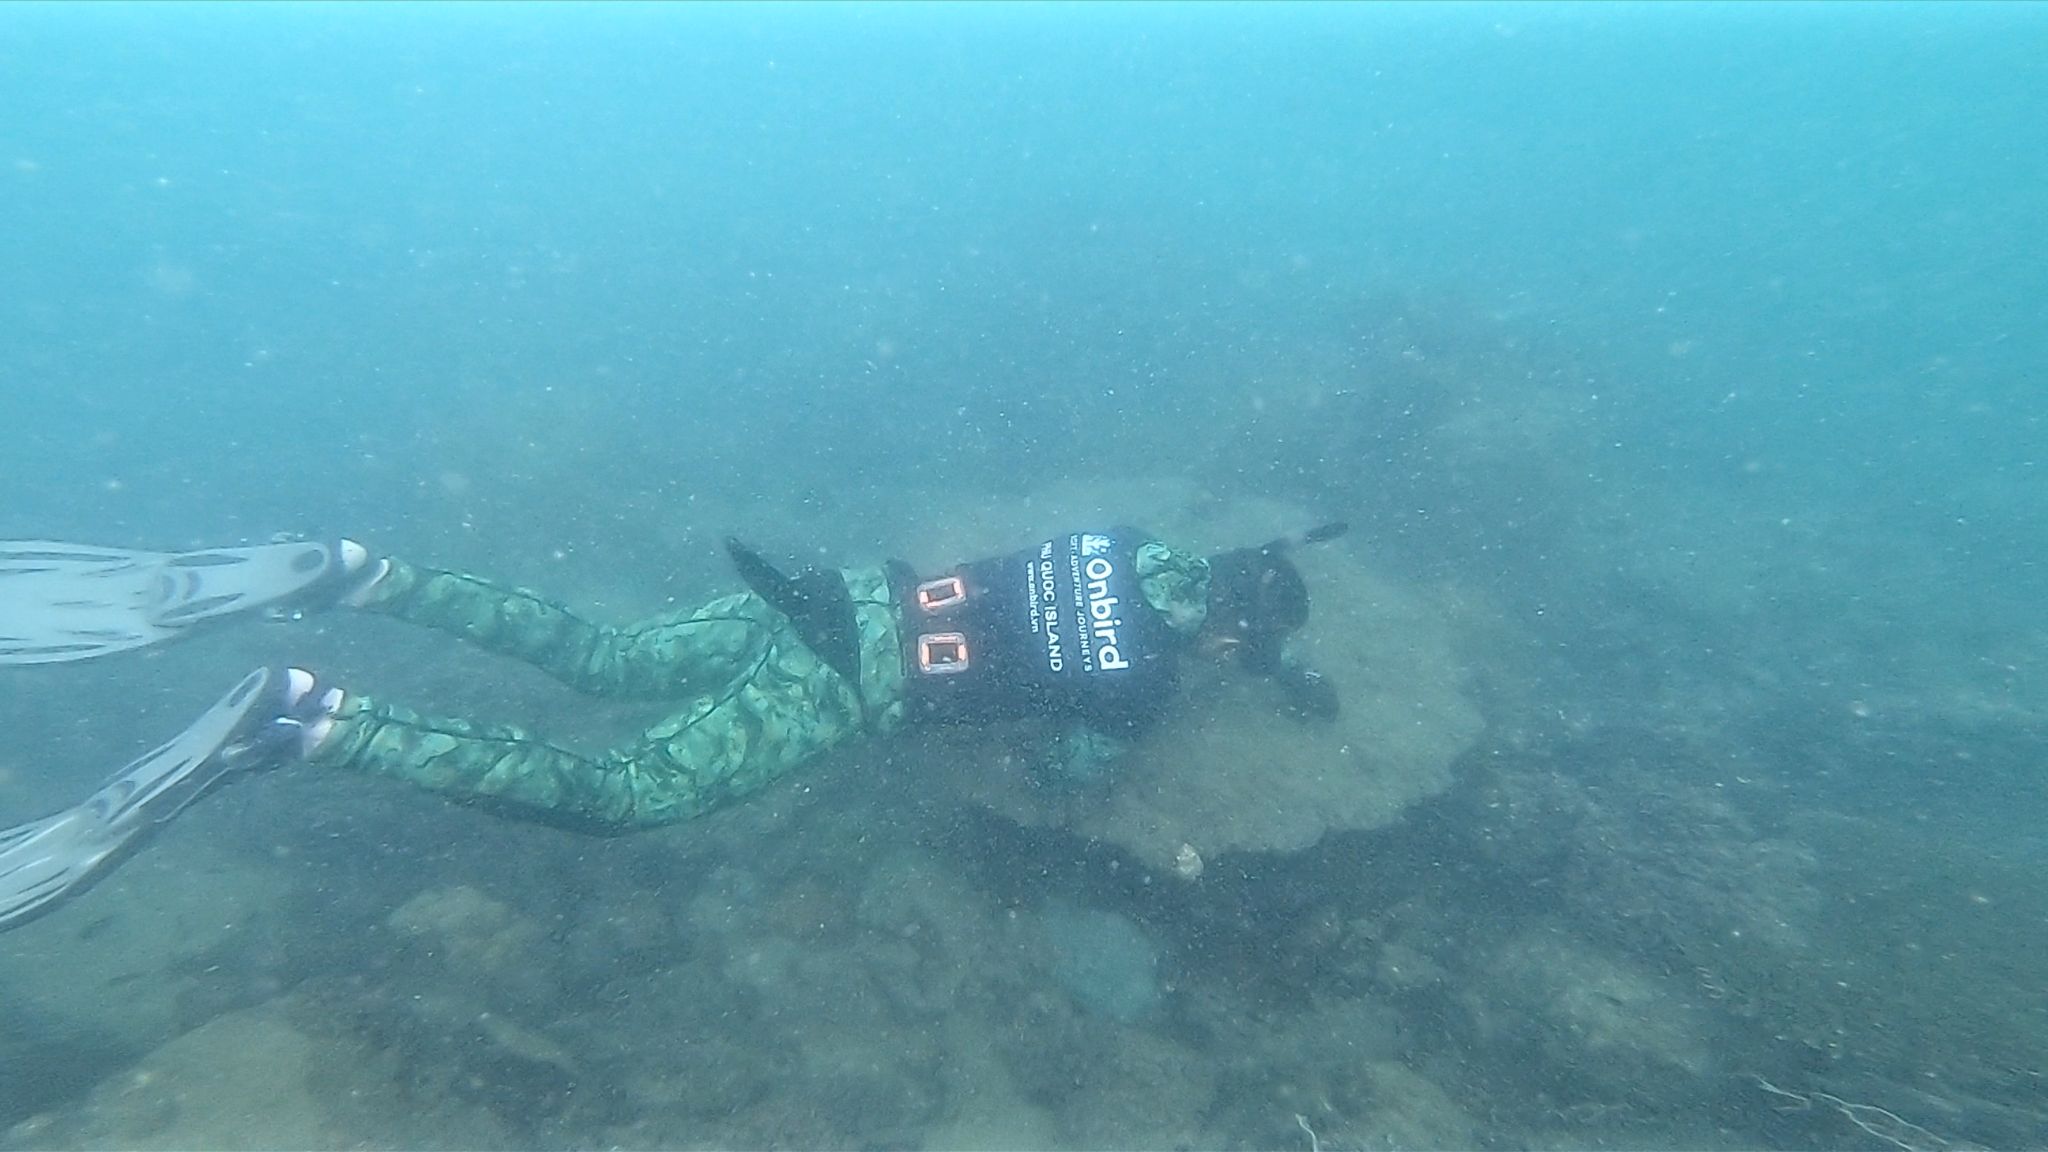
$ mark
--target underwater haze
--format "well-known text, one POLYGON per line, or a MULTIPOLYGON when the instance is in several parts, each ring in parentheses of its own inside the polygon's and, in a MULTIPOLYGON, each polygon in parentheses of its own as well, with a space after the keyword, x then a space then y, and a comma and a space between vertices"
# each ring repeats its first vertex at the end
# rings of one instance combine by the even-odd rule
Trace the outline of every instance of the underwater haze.
MULTIPOLYGON (((1228 677, 1191 676, 1180 712, 1102 779, 1056 780, 1032 765, 1029 725, 907 733, 830 755, 744 804, 670 828, 598 837, 344 773, 297 768, 237 781, 193 806, 100 885, 0 938, 0 1147, 1807 1148, 1939 1150, 2048 1144, 2048 380, 2048 6, 2036 4, 14 4, 0 16, 0 536, 161 550, 347 536, 406 559, 531 587, 605 621, 626 621, 734 591, 724 536, 813 563, 941 565, 1115 523, 1214 552, 1345 519, 1349 535, 1299 554, 1315 603, 1301 645, 1339 692, 1340 719, 1305 722, 1228 677)), ((597 748, 629 738, 661 711, 585 700, 524 668, 382 617, 339 611, 213 628, 158 650, 0 672, 0 826, 59 810, 200 713, 251 667, 296 661, 353 690, 597 748)))

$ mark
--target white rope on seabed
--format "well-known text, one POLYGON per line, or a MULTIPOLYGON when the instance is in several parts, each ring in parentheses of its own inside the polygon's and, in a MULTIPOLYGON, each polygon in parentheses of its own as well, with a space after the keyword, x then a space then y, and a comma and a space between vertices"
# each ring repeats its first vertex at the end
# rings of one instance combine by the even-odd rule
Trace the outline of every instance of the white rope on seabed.
POLYGON ((1762 1090, 1794 1102, 1781 1110, 1794 1111, 1809 1109, 1818 1102, 1832 1107, 1863 1131, 1906 1152, 1956 1152, 1972 1146, 1959 1144, 1910 1122, 1883 1108, 1874 1105, 1850 1102, 1824 1092, 1798 1093, 1779 1088, 1758 1074, 1755 1078, 1762 1090))

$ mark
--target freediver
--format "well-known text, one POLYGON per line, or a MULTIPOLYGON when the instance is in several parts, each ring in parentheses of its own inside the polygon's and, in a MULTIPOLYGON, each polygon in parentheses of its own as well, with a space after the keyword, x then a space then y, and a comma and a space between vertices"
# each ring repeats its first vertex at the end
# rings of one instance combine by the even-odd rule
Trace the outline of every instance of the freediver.
POLYGON ((297 764, 390 776, 463 801, 608 832, 668 824, 697 816, 784 778, 846 742, 931 723, 982 724, 1032 716, 1052 722, 1055 770, 1077 778, 1097 773, 1159 716, 1178 688, 1181 659, 1191 654, 1229 655, 1244 671, 1277 684, 1276 704, 1308 719, 1334 716, 1339 698, 1329 682, 1297 659, 1284 642, 1308 620, 1308 588, 1288 553, 1345 531, 1332 523, 1301 535, 1201 558, 1130 529, 1065 533, 1016 552, 920 577, 905 563, 784 573, 737 539, 726 545, 747 590, 622 627, 600 625, 534 593, 373 553, 351 539, 158 554, 44 541, 0 541, 0 666, 77 661, 161 643, 228 620, 341 607, 384 614, 523 660, 589 696, 678 702, 675 710, 628 745, 593 756, 555 745, 520 727, 425 716, 286 667, 254 670, 180 735, 127 765, 84 803, 0 833, 0 931, 24 922, 83 889, 164 822, 225 777, 297 764))

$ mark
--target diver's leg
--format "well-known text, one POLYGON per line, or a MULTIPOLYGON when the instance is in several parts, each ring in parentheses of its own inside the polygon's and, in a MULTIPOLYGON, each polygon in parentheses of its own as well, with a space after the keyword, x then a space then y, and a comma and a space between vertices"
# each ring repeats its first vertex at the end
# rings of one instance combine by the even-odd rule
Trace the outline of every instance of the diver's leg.
POLYGON ((616 627, 592 623, 562 605, 527 590, 499 585, 477 577, 388 559, 380 577, 350 603, 450 634, 487 649, 531 663, 571 686, 591 694, 635 698, 677 697, 727 683, 756 660, 780 622, 774 611, 757 597, 745 593, 722 597, 693 612, 663 615, 636 625, 616 627))
POLYGON ((356 696, 343 703, 332 731, 310 757, 312 763, 390 776, 457 799, 511 808, 531 817, 612 831, 666 824, 688 819, 757 790, 863 729, 861 701, 845 681, 799 644, 764 647, 752 666, 717 693, 701 696, 630 746, 602 756, 586 756, 552 745, 519 728, 431 718, 356 696))
POLYGON ((310 763, 389 776, 460 799, 501 804, 533 816, 607 828, 632 826, 640 784, 633 766, 585 756, 546 742, 524 728, 426 716, 364 697, 351 696, 342 707, 331 735, 309 756, 310 763))

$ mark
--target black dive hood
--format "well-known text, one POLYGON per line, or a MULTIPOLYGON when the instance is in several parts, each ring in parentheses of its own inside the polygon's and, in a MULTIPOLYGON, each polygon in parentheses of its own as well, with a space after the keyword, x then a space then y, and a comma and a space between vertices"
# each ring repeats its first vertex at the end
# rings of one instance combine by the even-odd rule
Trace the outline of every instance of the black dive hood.
POLYGON ((1307 623, 1310 603, 1306 582, 1286 554, 1298 547, 1333 540, 1348 531, 1348 523, 1334 520, 1294 536, 1279 538, 1260 546, 1230 550, 1210 557, 1209 625, 1221 635, 1230 636, 1241 642, 1244 662, 1255 671, 1271 671, 1279 657, 1280 645, 1286 635, 1307 623))

